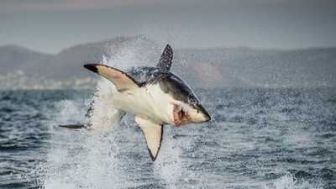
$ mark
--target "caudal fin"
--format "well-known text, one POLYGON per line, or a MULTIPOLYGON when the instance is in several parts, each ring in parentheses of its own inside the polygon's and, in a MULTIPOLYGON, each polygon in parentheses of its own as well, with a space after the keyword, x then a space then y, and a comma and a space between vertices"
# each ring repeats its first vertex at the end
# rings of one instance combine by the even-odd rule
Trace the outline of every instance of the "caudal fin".
POLYGON ((80 129, 85 128, 85 125, 83 124, 69 124, 65 125, 59 125, 59 127, 70 129, 80 129))

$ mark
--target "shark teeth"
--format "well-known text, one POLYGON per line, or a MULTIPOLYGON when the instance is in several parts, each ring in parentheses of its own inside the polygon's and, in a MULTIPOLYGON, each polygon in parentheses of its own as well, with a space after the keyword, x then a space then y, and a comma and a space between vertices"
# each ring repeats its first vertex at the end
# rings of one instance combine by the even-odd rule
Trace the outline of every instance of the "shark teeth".
POLYGON ((173 113, 173 120, 174 124, 176 127, 180 127, 182 125, 190 122, 190 117, 187 110, 181 106, 179 105, 174 104, 173 113))

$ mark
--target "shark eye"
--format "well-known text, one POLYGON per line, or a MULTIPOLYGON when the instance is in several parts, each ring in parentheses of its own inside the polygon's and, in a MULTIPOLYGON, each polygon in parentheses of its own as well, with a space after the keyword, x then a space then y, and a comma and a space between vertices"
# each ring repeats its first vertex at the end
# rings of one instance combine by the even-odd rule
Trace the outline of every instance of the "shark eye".
POLYGON ((193 105, 194 106, 199 103, 198 102, 195 98, 190 98, 189 100, 189 104, 193 105))

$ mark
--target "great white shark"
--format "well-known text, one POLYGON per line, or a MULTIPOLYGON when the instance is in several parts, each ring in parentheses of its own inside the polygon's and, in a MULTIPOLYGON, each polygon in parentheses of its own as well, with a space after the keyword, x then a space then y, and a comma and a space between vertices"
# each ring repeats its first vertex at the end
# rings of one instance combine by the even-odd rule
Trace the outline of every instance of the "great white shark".
MULTIPOLYGON (((150 156, 153 161, 157 158, 161 145, 163 134, 163 126, 169 124, 178 127, 191 123, 200 123, 209 121, 211 118, 209 114, 202 105, 190 87, 179 77, 170 71, 173 58, 173 51, 169 44, 167 44, 162 54, 156 67, 141 67, 133 68, 127 71, 123 71, 103 64, 84 64, 85 68, 107 79, 113 83, 116 89, 112 96, 111 102, 110 106, 117 110, 116 114, 119 120, 127 113, 135 114, 135 121, 141 129, 145 138, 150 156)), ((64 125, 61 127, 76 128, 76 125, 64 125)))

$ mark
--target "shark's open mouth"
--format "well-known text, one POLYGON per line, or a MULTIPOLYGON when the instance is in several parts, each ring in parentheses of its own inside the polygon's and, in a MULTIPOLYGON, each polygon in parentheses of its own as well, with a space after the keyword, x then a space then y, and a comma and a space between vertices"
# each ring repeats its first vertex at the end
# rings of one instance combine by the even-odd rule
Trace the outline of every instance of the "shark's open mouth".
POLYGON ((189 112, 184 111, 182 107, 178 105, 174 105, 173 114, 173 119, 174 125, 178 127, 182 125, 183 124, 188 123, 190 119, 190 117, 188 113, 189 112))

